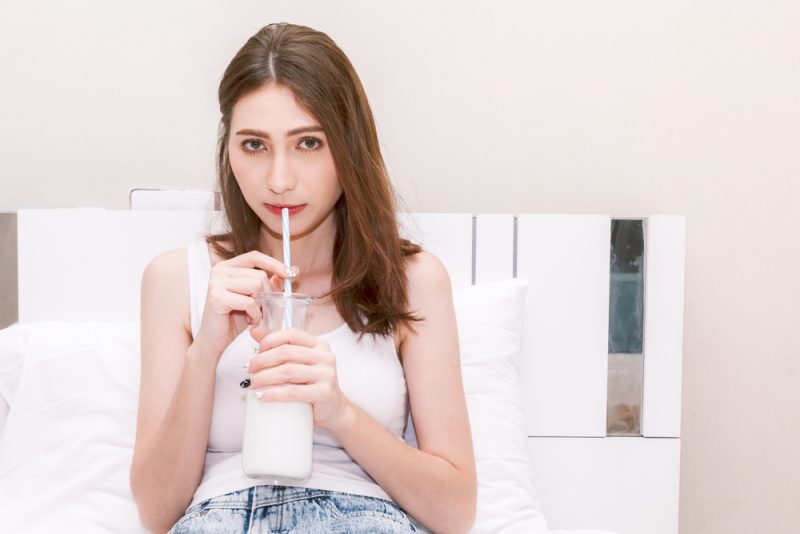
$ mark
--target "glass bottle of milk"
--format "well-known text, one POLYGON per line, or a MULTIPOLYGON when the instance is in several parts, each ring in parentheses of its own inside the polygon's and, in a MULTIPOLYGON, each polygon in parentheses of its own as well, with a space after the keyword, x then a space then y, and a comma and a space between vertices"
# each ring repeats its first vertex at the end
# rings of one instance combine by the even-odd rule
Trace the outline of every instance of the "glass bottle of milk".
MULTIPOLYGON (((310 476, 312 468, 313 436, 313 410, 311 404, 299 402, 265 402, 254 397, 257 390, 246 390, 246 411, 242 449, 242 467, 245 474, 251 477, 272 479, 275 484, 303 481, 310 476)), ((312 299, 311 295, 295 293, 266 292, 259 294, 263 318, 260 326, 272 331, 294 327, 302 329, 308 305, 312 299)))

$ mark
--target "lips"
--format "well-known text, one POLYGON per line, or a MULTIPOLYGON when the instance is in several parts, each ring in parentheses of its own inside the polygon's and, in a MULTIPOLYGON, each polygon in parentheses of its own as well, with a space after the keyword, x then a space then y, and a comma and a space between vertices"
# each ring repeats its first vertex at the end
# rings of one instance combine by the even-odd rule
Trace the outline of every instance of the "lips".
POLYGON ((290 216, 294 215, 298 213, 306 207, 306 204, 294 205, 270 204, 263 204, 268 210, 271 213, 278 216, 282 216, 282 208, 287 207, 289 210, 289 214, 290 216))

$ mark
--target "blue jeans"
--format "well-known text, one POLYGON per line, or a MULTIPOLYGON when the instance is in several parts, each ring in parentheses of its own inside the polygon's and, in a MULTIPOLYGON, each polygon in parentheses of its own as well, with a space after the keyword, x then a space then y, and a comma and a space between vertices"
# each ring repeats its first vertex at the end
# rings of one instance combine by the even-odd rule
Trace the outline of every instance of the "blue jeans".
POLYGON ((294 534, 333 533, 413 533, 417 531, 407 515, 395 502, 379 498, 327 490, 275 485, 262 485, 241 490, 206 500, 189 507, 184 515, 170 530, 167 534, 207 533, 211 534, 236 533, 264 534, 269 533, 294 534))

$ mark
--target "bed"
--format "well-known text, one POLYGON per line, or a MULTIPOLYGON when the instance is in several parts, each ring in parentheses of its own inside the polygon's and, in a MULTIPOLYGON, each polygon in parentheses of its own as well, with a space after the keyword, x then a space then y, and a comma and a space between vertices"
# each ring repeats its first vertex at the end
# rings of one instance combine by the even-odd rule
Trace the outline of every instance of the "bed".
MULTIPOLYGON (((678 215, 646 216, 647 265, 640 426, 637 435, 615 436, 608 434, 609 363, 609 244, 612 216, 600 214, 496 214, 402 213, 403 233, 437 255, 449 270, 456 300, 465 384, 479 471, 479 513, 473 532, 538 532, 644 534, 677 534, 680 460, 680 413, 685 219, 678 215), (490 351, 482 340, 487 337, 504 341, 490 351), (501 328, 510 321, 518 329, 501 328)), ((25 209, 17 211, 18 320, 0 333, 0 532, 142 532, 128 485, 138 389, 139 280, 147 262, 162 251, 180 247, 224 226, 214 193, 134 190, 129 211, 86 207, 63 209, 25 209)), ((413 423, 409 418, 406 440, 414 445, 413 423)))

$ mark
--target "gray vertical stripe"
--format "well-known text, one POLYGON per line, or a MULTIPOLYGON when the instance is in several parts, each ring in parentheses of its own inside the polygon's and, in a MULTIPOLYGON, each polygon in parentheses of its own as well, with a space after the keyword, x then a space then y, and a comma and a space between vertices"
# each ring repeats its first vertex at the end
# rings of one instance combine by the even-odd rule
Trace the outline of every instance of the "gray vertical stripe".
POLYGON ((17 212, 0 212, 0 328, 4 328, 18 321, 19 300, 18 295, 18 241, 17 212))
POLYGON ((516 278, 517 276, 518 247, 518 217, 516 214, 513 218, 513 265, 512 269, 513 277, 516 278))
POLYGON ((476 235, 477 227, 477 218, 474 214, 472 217, 472 242, 471 275, 471 286, 476 284, 476 253, 477 233, 476 235))

